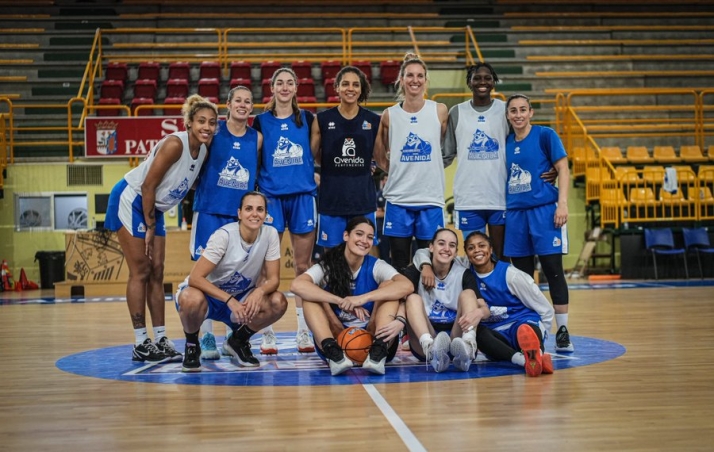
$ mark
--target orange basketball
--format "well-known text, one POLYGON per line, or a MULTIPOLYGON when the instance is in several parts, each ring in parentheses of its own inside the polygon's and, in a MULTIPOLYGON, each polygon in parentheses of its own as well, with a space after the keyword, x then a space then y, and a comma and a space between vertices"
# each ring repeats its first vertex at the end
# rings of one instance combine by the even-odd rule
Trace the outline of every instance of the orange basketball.
POLYGON ((341 332, 337 337, 337 341, 347 357, 356 364, 361 364, 366 360, 373 341, 372 335, 367 331, 363 329, 355 327, 348 327, 341 332))

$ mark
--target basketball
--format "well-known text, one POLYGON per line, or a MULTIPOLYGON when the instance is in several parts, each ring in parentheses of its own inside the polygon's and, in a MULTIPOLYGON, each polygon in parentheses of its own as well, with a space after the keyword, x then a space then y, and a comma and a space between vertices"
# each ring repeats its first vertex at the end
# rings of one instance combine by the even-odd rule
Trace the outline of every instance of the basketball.
POLYGON ((355 327, 348 327, 341 332, 338 336, 337 341, 347 357, 356 364, 361 364, 366 360, 373 341, 372 335, 367 331, 363 329, 355 327))

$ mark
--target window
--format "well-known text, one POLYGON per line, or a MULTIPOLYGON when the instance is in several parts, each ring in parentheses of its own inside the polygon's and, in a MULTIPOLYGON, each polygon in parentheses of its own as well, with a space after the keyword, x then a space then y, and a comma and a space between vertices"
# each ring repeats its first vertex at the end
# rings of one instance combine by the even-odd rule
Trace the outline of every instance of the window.
POLYGON ((15 195, 15 227, 17 231, 50 230, 72 230, 88 228, 88 206, 86 193, 23 193, 15 195))

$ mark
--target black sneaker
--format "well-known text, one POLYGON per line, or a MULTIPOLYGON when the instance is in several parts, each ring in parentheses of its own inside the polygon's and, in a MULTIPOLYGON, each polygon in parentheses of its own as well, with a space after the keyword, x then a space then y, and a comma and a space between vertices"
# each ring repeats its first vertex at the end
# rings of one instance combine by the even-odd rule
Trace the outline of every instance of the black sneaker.
POLYGON ((147 338, 143 343, 134 347, 132 355, 132 360, 142 362, 150 362, 152 363, 166 361, 166 355, 152 342, 150 338, 147 338))
POLYGON ((164 336, 159 341, 155 343, 156 348, 158 348, 166 357, 167 362, 182 362, 182 355, 175 349, 173 344, 168 338, 164 336))
POLYGON ((254 357, 253 353, 252 353, 249 341, 242 342, 238 339, 236 334, 232 334, 224 343, 225 347, 230 354, 238 361, 241 366, 250 367, 258 367, 260 363, 258 359, 254 357))
POLYGON ((326 339, 323 343, 322 351, 329 365, 332 377, 340 374, 353 367, 353 362, 344 356, 344 352, 334 339, 330 340, 326 339))
POLYGON ((201 365, 200 361, 201 351, 200 346, 196 344, 190 344, 187 342, 185 347, 185 351, 183 359, 182 372, 201 372, 201 365))
POLYGON ((556 352, 573 352, 574 350, 573 344, 571 343, 567 327, 564 325, 557 330, 556 335, 556 352))
POLYGON ((385 365, 388 354, 387 344, 380 339, 375 340, 370 349, 368 358, 364 362, 362 366, 365 369, 373 373, 380 375, 385 375, 385 365))

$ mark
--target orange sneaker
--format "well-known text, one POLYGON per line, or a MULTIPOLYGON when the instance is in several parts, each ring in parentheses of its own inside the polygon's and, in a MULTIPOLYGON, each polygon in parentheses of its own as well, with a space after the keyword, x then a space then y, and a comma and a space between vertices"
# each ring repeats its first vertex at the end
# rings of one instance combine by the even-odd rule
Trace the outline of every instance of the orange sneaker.
POLYGON ((553 374, 554 372, 553 364, 552 359, 552 355, 545 352, 542 356, 542 373, 545 374, 553 374))
POLYGON ((538 377, 543 371, 543 366, 539 339, 532 327, 526 324, 522 324, 517 331, 517 338, 519 346, 526 359, 525 368, 526 374, 532 377, 538 377))

